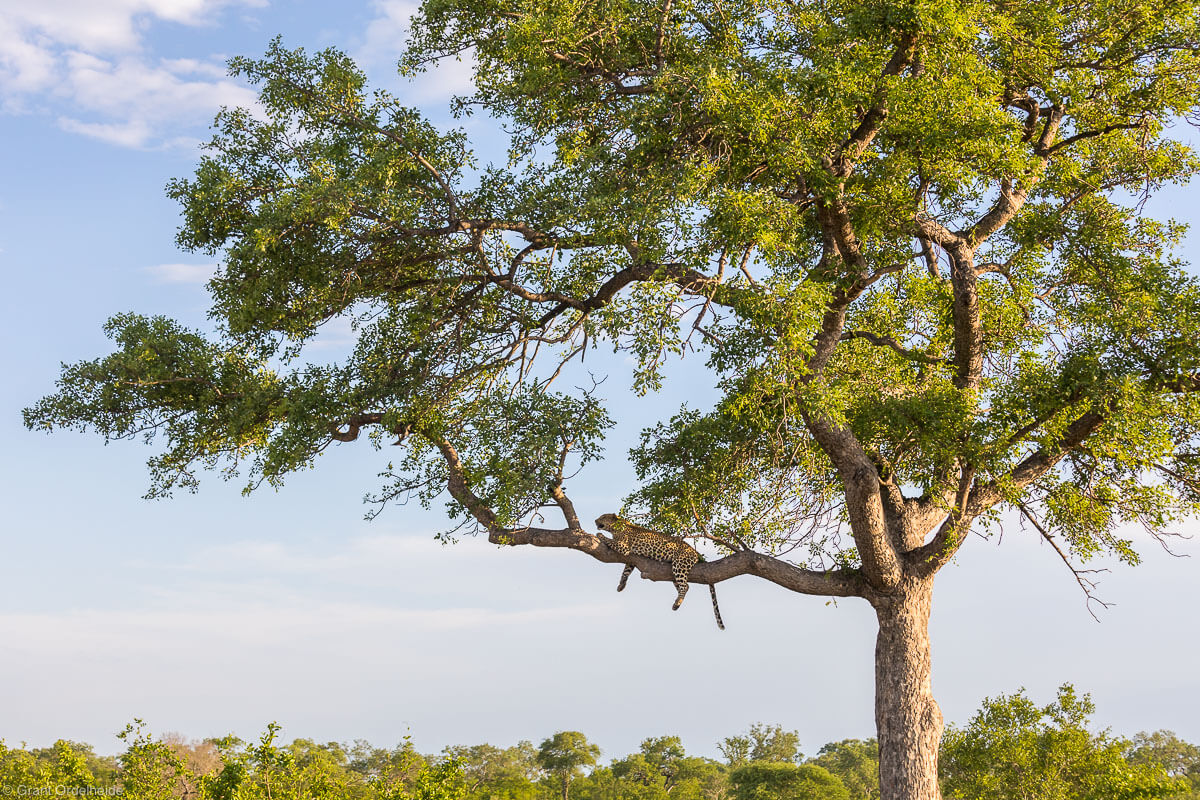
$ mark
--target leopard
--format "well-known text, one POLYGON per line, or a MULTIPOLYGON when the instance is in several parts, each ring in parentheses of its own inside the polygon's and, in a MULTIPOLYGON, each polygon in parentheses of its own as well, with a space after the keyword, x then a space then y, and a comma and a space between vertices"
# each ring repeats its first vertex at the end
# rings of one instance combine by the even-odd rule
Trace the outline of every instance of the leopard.
MULTIPOLYGON (((678 610, 689 588, 688 578, 691 570, 701 559, 700 554, 683 539, 639 526, 614 514, 608 513, 596 519, 597 528, 611 534, 611 539, 603 538, 607 545, 623 556, 641 556, 671 564, 673 581, 678 593, 671 610, 678 610)), ((714 584, 709 584, 713 610, 719 630, 725 630, 718 603, 714 584)), ((623 591, 635 565, 627 562, 616 591, 623 591)))

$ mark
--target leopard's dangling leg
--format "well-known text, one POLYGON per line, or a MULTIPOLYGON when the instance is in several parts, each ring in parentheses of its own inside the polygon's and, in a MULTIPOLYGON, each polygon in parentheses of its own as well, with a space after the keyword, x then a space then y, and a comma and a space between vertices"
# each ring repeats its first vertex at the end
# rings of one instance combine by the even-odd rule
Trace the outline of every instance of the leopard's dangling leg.
POLYGON ((690 566, 686 569, 680 569, 678 565, 673 565, 673 581, 678 593, 677 597, 672 607, 672 610, 678 610, 689 588, 688 579, 688 575, 690 572, 690 566))
POLYGON ((693 548, 687 547, 680 552, 678 550, 671 564, 674 584, 679 592, 671 610, 678 610, 689 588, 688 580, 692 569, 699 561, 699 555, 693 548))
POLYGON ((631 574, 634 568, 634 564, 627 564, 624 569, 616 591, 620 592, 625 589, 627 581, 631 574))

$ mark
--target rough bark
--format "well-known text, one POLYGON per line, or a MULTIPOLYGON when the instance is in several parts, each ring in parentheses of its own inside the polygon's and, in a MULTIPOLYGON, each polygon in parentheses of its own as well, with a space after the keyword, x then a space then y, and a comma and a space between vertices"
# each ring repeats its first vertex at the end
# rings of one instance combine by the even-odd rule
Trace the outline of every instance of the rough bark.
POLYGON ((891 594, 869 597, 876 611, 879 624, 876 649, 876 719, 879 741, 881 800, 941 800, 937 777, 938 751, 943 728, 943 718, 931 690, 931 652, 928 628, 933 583, 932 578, 919 579, 908 577, 891 594))

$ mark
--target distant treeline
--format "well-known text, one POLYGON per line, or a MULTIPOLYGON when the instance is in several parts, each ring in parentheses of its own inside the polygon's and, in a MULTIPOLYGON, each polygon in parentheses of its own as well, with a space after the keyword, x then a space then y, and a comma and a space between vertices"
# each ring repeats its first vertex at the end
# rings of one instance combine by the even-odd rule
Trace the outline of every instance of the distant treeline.
MULTIPOLYGON (((578 731, 560 731, 536 745, 526 740, 505 749, 488 744, 447 747, 437 755, 420 755, 407 740, 395 748, 380 748, 360 740, 352 744, 278 741, 278 726, 272 724, 257 742, 248 743, 232 736, 193 742, 176 735, 152 736, 138 720, 119 735, 126 748, 119 756, 98 756, 90 745, 62 740, 47 748, 12 747, 0 740, 0 797, 60 797, 117 796, 139 800, 505 800, 869 800, 879 797, 875 740, 845 740, 824 745, 810 758, 801 753, 798 733, 760 723, 717 744, 722 760, 687 755, 677 735, 645 738, 638 752, 600 763, 601 750, 578 731)), ((1200 749, 1167 731, 1122 738, 1092 730, 1088 720, 1094 709, 1089 697, 1065 685, 1051 704, 1038 707, 1021 692, 988 700, 966 726, 947 729, 940 760, 944 796, 964 800, 1008 800, 1025 796, 1046 800, 1106 800, 1168 798, 1200 800, 1200 749)))

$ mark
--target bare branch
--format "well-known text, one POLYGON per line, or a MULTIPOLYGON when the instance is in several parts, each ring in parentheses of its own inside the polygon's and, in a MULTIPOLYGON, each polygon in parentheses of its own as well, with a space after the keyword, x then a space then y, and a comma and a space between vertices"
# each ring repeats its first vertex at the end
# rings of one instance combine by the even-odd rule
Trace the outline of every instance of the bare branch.
POLYGON ((1104 569, 1086 570, 1075 567, 1070 561, 1066 553, 1061 549, 1051 533, 1041 524, 1025 504, 1018 503, 1017 507, 1023 516, 1038 532, 1041 536, 1054 550, 1062 561, 1072 573, 1075 579, 1086 597, 1086 603, 1089 614, 1099 623, 1099 618, 1090 606, 1094 602, 1106 608, 1110 607, 1109 603, 1099 599, 1094 593, 1097 583, 1085 575, 1108 572, 1104 569))
POLYGON ((656 69, 661 72, 665 64, 664 47, 666 28, 673 0, 667 0, 665 1, 658 25, 654 50, 654 54, 656 69))
POLYGON ((911 232, 914 237, 934 243, 945 249, 962 245, 962 238, 923 212, 918 212, 911 221, 911 232))
POLYGON ((565 442, 560 452, 556 473, 556 479, 550 488, 551 495, 561 510, 570 530, 581 530, 582 526, 572 501, 568 497, 562 487, 567 456, 571 446, 571 442, 565 442))
MULTIPOLYGON (((1069 425, 1057 442, 1048 449, 1040 449, 1023 460, 1010 472, 1004 483, 1013 489, 1023 489, 1047 473, 1069 452, 1077 447, 1102 426, 1107 419, 1107 414, 1094 410, 1086 412, 1069 425)), ((970 497, 970 505, 982 511, 1001 500, 1002 496, 996 483, 978 485, 970 497)))
POLYGON ((866 331, 848 331, 841 334, 840 341, 846 341, 860 339, 867 341, 873 345, 888 347, 906 359, 928 364, 947 364, 952 363, 946 359, 931 356, 904 347, 891 336, 882 336, 866 331))
POLYGON ((851 531, 862 562, 864 575, 875 589, 886 592, 897 586, 902 576, 901 559, 890 537, 881 494, 881 482, 877 468, 852 432, 846 427, 834 425, 824 418, 804 413, 803 418, 809 431, 837 469, 844 492, 851 531))
POLYGON ((934 244, 932 240, 924 236, 917 236, 918 240, 921 246, 921 250, 920 254, 926 263, 927 269, 931 277, 940 280, 941 276, 937 255, 933 249, 934 244))
POLYGON ((960 232, 960 237, 973 249, 1011 221, 1024 205, 1030 191, 1041 178, 1042 171, 1054 149, 1050 146, 1058 132, 1065 115, 1064 110, 1053 106, 1046 114, 1041 135, 1033 147, 1034 153, 1041 158, 1032 170, 1016 188, 1008 178, 1001 180, 997 202, 974 225, 960 232))
POLYGON ((498 524, 495 513, 476 495, 471 491, 464 467, 456 450, 446 438, 422 432, 422 435, 436 446, 446 463, 448 474, 447 488, 453 498, 461 504, 468 512, 489 534, 489 539, 495 534, 503 534, 508 531, 498 524))
POLYGON ((909 552, 906 558, 924 574, 931 574, 947 563, 964 539, 967 531, 962 526, 968 526, 984 512, 1007 499, 1011 493, 1020 491, 1047 473, 1068 453, 1080 445, 1106 421, 1107 416, 1099 411, 1088 411, 1069 425, 1057 442, 1048 448, 1040 449, 1026 457, 1006 475, 997 479, 976 484, 974 470, 968 467, 962 470, 953 509, 932 539, 926 544, 909 552))
POLYGON ((1120 123, 1109 125, 1099 129, 1077 133, 1058 142, 1044 151, 1047 156, 1081 141, 1105 135, 1118 131, 1127 130, 1137 130, 1145 127, 1149 118, 1142 118, 1132 123, 1120 123))
MULTIPOLYGON (((928 543, 906 553, 907 560, 919 574, 926 577, 934 574, 952 558, 965 540, 970 527, 977 515, 969 506, 970 493, 977 472, 971 467, 960 467, 958 484, 954 495, 952 507, 946 510, 944 520, 928 543)), ((936 497, 926 501, 915 504, 926 518, 936 517, 943 513, 939 508, 936 497)))

